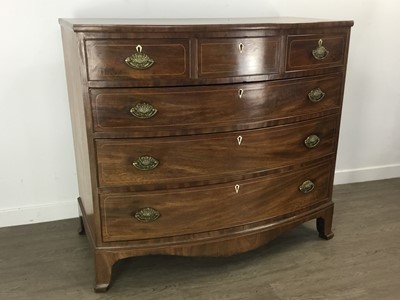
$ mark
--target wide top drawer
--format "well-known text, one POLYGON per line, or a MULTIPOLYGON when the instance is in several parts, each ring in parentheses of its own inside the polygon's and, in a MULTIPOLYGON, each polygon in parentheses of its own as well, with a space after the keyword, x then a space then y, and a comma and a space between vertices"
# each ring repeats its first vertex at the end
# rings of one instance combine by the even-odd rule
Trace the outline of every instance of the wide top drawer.
POLYGON ((174 87, 123 89, 91 89, 90 93, 93 118, 94 131, 101 133, 118 133, 122 136, 137 137, 208 133, 257 128, 261 127, 286 123, 314 117, 325 114, 338 112, 340 105, 341 81, 341 73, 327 76, 310 77, 296 79, 225 85, 188 87, 174 87))
POLYGON ((287 43, 287 54, 286 71, 298 71, 343 66, 345 62, 346 47, 347 35, 342 34, 334 35, 329 35, 324 34, 320 35, 304 35, 288 36, 287 43))
POLYGON ((140 80, 154 79, 185 78, 189 78, 189 41, 184 39, 118 39, 116 40, 87 40, 85 44, 86 49, 88 80, 129 80, 133 79, 140 80))

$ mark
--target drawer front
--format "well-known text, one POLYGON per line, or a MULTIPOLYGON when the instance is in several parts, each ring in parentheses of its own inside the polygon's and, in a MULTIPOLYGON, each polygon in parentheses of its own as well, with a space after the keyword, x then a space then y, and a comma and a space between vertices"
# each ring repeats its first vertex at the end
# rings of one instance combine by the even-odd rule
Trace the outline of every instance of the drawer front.
POLYGON ((201 184, 206 180, 217 182, 226 181, 229 176, 239 176, 266 171, 266 170, 307 161, 333 153, 335 148, 337 121, 337 115, 289 125, 268 128, 264 129, 205 135, 146 139, 128 139, 124 140, 112 139, 96 139, 99 186, 104 187, 138 185, 155 185, 159 187, 165 185, 183 184, 196 182, 201 184), (307 142, 310 148, 306 147, 307 142))
POLYGON ((321 68, 344 66, 346 49, 346 35, 305 35, 303 36, 289 36, 287 44, 287 58, 286 71, 297 71, 321 68))
POLYGON ((129 131, 136 136, 172 135, 183 131, 191 133, 201 133, 237 130, 242 126, 260 126, 262 122, 316 113, 340 107, 341 74, 338 75, 300 79, 258 83, 204 87, 129 89, 95 89, 91 91, 91 97, 93 112, 94 128, 96 132, 125 132, 129 131))
POLYGON ((100 196, 102 221, 102 232, 104 241, 136 240, 190 234, 233 227, 265 220, 294 212, 327 199, 331 180, 332 162, 320 166, 278 176, 268 176, 261 178, 200 188, 150 192, 144 192, 132 194, 112 194, 100 196))
POLYGON ((199 39, 198 56, 199 63, 198 70, 198 76, 207 78, 254 75, 278 73, 281 60, 281 37, 266 37, 262 38, 235 38, 213 39, 199 39))
POLYGON ((174 40, 152 39, 131 39, 133 40, 124 39, 122 40, 90 40, 86 41, 86 50, 88 74, 89 80, 128 80, 132 79, 141 80, 177 78, 185 78, 189 77, 189 41, 178 39, 174 40))

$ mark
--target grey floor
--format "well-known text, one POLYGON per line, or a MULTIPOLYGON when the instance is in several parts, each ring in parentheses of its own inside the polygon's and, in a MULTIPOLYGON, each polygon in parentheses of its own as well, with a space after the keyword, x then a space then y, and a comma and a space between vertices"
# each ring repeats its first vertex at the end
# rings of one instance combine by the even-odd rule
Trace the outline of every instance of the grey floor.
POLYGON ((318 239, 313 222, 309 222, 288 232, 266 246, 251 252, 227 258, 191 258, 158 256, 127 259, 116 264, 111 288, 106 294, 95 294, 92 289, 94 276, 92 256, 86 237, 76 234, 76 220, 68 220, 32 225, 4 228, 0 229, 0 300, 25 299, 55 300, 68 299, 138 299, 189 300, 229 299, 272 300, 276 299, 305 300, 337 300, 354 299, 395 300, 400 299, 400 178, 388 180, 336 186, 334 192, 335 209, 334 222, 335 237, 329 241, 318 239))

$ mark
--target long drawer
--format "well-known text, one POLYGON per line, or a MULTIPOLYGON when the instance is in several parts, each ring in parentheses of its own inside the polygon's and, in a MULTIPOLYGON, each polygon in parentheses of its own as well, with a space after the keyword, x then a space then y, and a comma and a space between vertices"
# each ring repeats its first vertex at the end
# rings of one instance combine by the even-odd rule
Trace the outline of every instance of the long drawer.
POLYGON ((208 180, 224 181, 231 176, 261 172, 270 169, 312 160, 334 152, 337 130, 337 114, 314 120, 287 125, 254 130, 205 135, 144 139, 96 139, 96 145, 99 187, 106 187, 136 185, 159 185, 175 183, 193 182, 208 180))
POLYGON ((270 82, 214 86, 173 88, 109 89, 93 89, 90 93, 93 112, 94 128, 95 132, 130 132, 137 136, 172 135, 183 130, 193 133, 204 132, 217 132, 240 129, 240 126, 260 126, 262 122, 283 119, 292 119, 297 116, 310 115, 340 108, 341 80, 341 74, 323 76, 299 79, 270 82))
POLYGON ((181 235, 220 229, 252 223, 292 213, 322 201, 327 200, 331 178, 332 161, 299 171, 276 176, 267 176, 261 178, 198 188, 184 189, 128 194, 114 194, 100 195, 103 241, 136 240, 181 235))

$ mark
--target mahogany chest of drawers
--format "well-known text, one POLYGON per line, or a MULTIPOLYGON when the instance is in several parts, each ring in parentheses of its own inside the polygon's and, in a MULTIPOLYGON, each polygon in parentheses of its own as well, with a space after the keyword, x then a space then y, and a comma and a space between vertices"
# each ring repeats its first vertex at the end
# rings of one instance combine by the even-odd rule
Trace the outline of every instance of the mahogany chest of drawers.
POLYGON ((275 19, 170 20, 110 20, 60 19, 63 40, 80 195, 78 199, 82 224, 94 249, 96 273, 95 291, 104 291, 109 287, 113 263, 127 257, 154 254, 193 256, 226 256, 248 251, 266 243, 285 231, 308 220, 315 219, 320 237, 327 239, 333 237, 332 226, 333 205, 331 197, 350 32, 353 21, 331 21, 281 18, 275 19))

